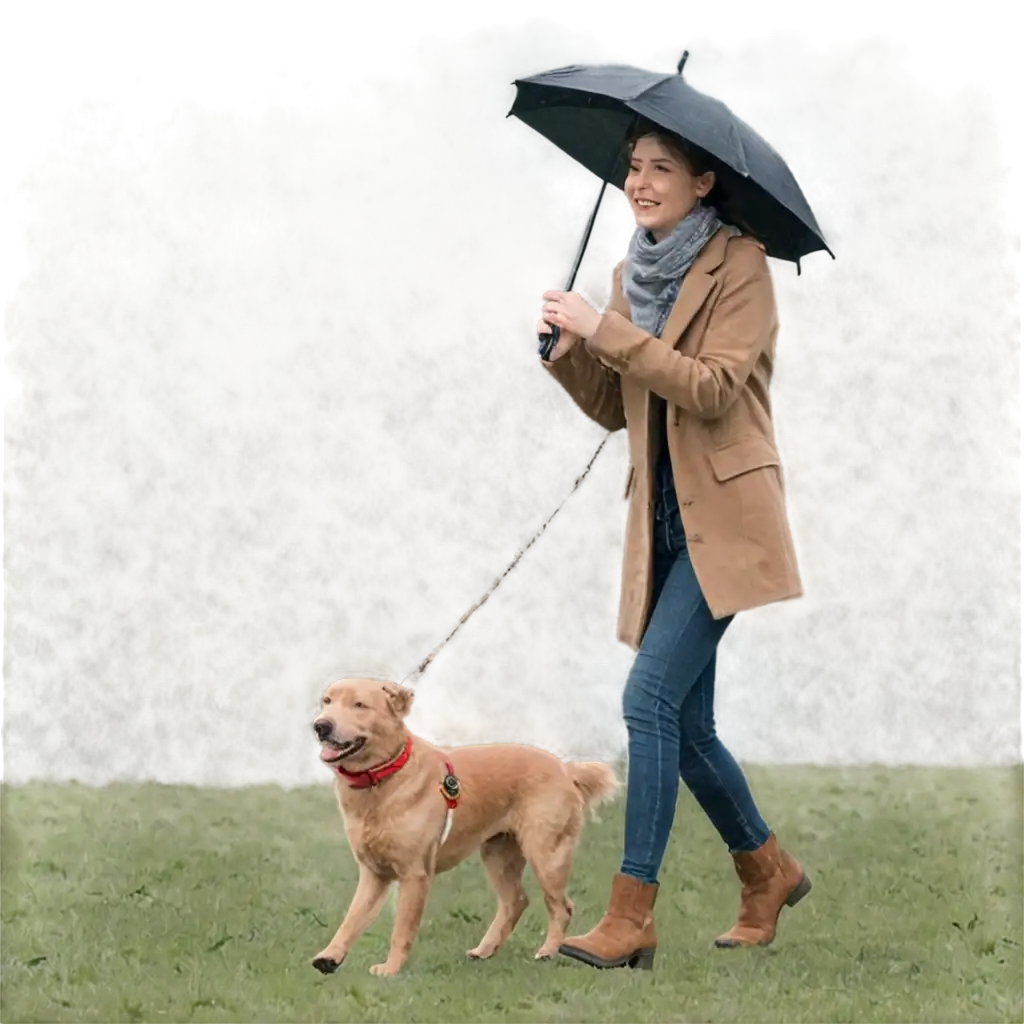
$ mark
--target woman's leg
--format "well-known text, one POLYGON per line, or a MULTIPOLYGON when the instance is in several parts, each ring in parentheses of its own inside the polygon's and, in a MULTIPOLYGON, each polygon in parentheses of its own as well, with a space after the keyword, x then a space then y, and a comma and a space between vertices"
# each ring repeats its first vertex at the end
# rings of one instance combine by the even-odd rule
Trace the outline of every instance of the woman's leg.
POLYGON ((768 838, 770 831, 757 809, 747 782, 739 765, 717 737, 714 718, 714 693, 716 658, 713 654, 682 703, 680 719, 680 754, 678 768, 681 778, 716 828, 731 852, 752 851, 762 846, 768 838))
POLYGON ((667 551, 659 539, 656 525, 655 553, 654 610, 625 689, 623 704, 629 739, 629 756, 624 857, 621 871, 613 878, 608 907, 600 922, 586 934, 566 938, 559 952, 596 967, 652 967, 657 941, 653 910, 658 889, 657 876, 674 816, 679 780, 680 711, 683 700, 730 620, 714 620, 702 596, 685 551, 681 526, 669 542, 667 551))
POLYGON ((650 884, 656 881, 675 814, 679 777, 682 705, 706 665, 713 657, 717 644, 732 618, 714 619, 704 598, 684 546, 671 561, 623 694, 623 708, 628 734, 628 772, 625 823, 625 846, 621 873, 650 884))
POLYGON ((739 917, 735 925, 714 941, 717 946, 726 947, 765 944, 774 938, 778 916, 784 904, 794 905, 810 891, 810 882, 798 861, 779 846, 757 809, 742 770, 716 736, 713 707, 714 699, 715 659, 713 655, 683 702, 680 720, 680 775, 726 843, 742 885, 739 917))

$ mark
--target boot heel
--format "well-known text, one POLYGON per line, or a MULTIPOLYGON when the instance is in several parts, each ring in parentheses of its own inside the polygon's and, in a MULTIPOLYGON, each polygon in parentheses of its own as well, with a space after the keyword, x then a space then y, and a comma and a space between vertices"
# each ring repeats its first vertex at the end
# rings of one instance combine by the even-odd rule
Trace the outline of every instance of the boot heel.
POLYGON ((653 970, 653 966, 655 951, 655 948, 637 951, 628 962, 629 968, 644 970, 653 970))
POLYGON ((793 907, 810 892, 812 885, 809 877, 805 873, 797 885, 785 900, 786 905, 793 907))

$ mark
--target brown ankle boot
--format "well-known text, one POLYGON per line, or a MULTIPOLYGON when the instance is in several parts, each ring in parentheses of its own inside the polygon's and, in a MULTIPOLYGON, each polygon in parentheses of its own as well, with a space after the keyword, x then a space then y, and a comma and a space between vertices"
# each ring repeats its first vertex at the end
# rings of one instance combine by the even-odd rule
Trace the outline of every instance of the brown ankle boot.
POLYGON ((658 883, 644 883, 635 878, 622 874, 615 874, 613 881, 609 905, 600 923, 584 936, 565 938, 558 952, 598 968, 627 966, 652 970, 657 939, 652 913, 658 889, 658 883))
POLYGON ((715 946, 724 948, 740 946, 767 945, 774 939, 778 917, 783 905, 793 906, 811 890, 811 881, 795 859, 779 847, 775 836, 772 832, 767 840, 757 851, 733 853, 735 868, 742 884, 740 913, 737 923, 726 933, 715 939, 715 946))

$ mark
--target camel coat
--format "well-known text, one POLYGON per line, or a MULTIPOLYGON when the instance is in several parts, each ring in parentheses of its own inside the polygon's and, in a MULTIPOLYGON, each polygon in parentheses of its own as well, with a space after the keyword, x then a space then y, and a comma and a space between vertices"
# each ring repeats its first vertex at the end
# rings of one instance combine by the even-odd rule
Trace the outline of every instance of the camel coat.
POLYGON ((667 401, 667 436, 673 475, 692 565, 705 598, 715 619, 771 602, 801 596, 802 588, 785 507, 783 475, 772 426, 769 393, 778 323, 770 272, 762 247, 753 238, 720 230, 706 245, 685 276, 660 339, 633 325, 621 286, 621 262, 615 270, 611 300, 595 334, 555 362, 544 364, 586 415, 611 431, 627 427, 630 464, 625 496, 629 499, 617 638, 638 649, 651 613, 654 469, 660 448, 655 394, 667 401))

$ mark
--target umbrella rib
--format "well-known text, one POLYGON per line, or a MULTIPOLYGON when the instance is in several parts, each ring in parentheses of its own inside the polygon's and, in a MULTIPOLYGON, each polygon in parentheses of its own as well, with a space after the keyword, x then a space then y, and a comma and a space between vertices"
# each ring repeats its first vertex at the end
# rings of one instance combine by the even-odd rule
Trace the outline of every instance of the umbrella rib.
POLYGON ((730 126, 738 141, 740 151, 743 161, 743 168, 737 172, 749 180, 750 176, 748 154, 746 145, 743 136, 736 127, 735 124, 731 124, 730 126))
POLYGON ((664 84, 665 81, 676 79, 675 75, 666 74, 659 80, 647 86, 637 93, 624 100, 628 105, 640 99, 648 93, 664 84))

